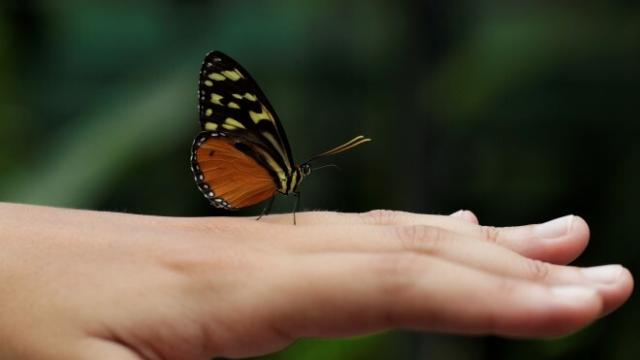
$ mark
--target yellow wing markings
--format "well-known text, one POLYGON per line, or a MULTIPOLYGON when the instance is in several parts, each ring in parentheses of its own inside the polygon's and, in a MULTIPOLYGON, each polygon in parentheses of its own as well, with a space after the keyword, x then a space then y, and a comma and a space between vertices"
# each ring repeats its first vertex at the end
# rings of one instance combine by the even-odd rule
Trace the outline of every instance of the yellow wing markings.
POLYGON ((240 109, 240 106, 236 103, 232 101, 230 102, 226 105, 230 108, 236 109, 240 109))
POLYGON ((222 75, 228 79, 232 81, 237 81, 240 79, 244 78, 244 77, 241 72, 236 69, 232 70, 226 70, 221 72, 222 75))
POLYGON ((271 146, 277 150, 278 154, 284 161, 286 165, 289 172, 291 172, 290 161, 286 155, 285 154, 280 143, 273 137, 273 135, 267 132, 261 132, 262 136, 268 140, 271 146))
POLYGON ((211 98, 210 100, 213 104, 222 106, 223 104, 219 101, 224 97, 220 95, 215 93, 213 93, 211 94, 211 98))
POLYGON ((248 100, 254 102, 257 100, 257 96, 254 95, 250 93, 247 92, 243 95, 235 93, 232 94, 233 97, 239 100, 243 99, 243 98, 248 100))
POLYGON ((205 80, 205 85, 209 86, 213 86, 213 82, 210 80, 219 81, 224 81, 228 79, 232 81, 237 81, 245 78, 241 72, 236 69, 232 70, 226 70, 219 72, 213 72, 206 75, 209 80, 205 80))
MULTIPOLYGON (((295 188, 296 185, 298 181, 298 172, 296 171, 295 170, 292 174, 292 178, 291 183, 290 181, 292 187, 295 188)), ((290 189, 286 189, 285 192, 288 192, 286 191, 290 189)))
POLYGON ((213 122, 206 122, 205 125, 205 130, 208 130, 213 131, 217 130, 218 126, 219 125, 213 122))
POLYGON ((287 182, 287 177, 285 172, 278 164, 273 158, 273 157, 261 148, 256 146, 255 150, 260 153, 260 154, 265 160, 271 168, 277 175, 280 182, 280 190, 285 190, 287 182))
POLYGON ((245 98, 250 101, 255 102, 257 99, 258 98, 254 95, 247 92, 247 93, 244 94, 244 98, 245 98))
POLYGON ((208 78, 212 80, 218 81, 222 81, 226 80, 226 77, 223 75, 219 73, 214 72, 209 74, 208 73, 208 78))
POLYGON ((275 123, 274 117, 273 116, 270 111, 266 109, 264 105, 261 104, 261 111, 257 113, 253 111, 249 111, 249 114, 253 122, 257 124, 261 121, 265 121, 266 120, 275 123))
POLYGON ((232 127, 233 128, 228 130, 233 130, 237 128, 244 129, 246 129, 244 125, 240 122, 230 117, 227 117, 224 122, 223 127, 228 128, 228 127, 232 127))

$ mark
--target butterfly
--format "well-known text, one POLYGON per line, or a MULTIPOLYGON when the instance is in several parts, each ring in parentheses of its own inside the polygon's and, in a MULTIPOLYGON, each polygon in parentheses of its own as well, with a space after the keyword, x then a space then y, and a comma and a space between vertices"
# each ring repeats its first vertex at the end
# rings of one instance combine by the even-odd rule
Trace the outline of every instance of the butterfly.
POLYGON ((258 219, 269 212, 276 194, 293 195, 297 197, 294 212, 294 222, 300 199, 299 185, 305 177, 311 174, 312 167, 310 162, 345 151, 372 140, 363 136, 358 136, 341 145, 319 154, 297 166, 294 162, 289 143, 282 125, 274 109, 258 85, 244 68, 230 57, 219 51, 212 51, 205 56, 199 76, 198 103, 199 118, 202 131, 194 139, 191 152, 191 168, 198 188, 214 207, 229 210, 244 208, 271 199, 258 219))

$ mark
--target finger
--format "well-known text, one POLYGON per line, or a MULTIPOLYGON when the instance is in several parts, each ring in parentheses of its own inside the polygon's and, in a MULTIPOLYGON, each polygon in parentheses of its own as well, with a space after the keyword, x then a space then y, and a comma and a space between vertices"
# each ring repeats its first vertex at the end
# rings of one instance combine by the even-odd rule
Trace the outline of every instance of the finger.
POLYGON ((479 220, 478 219, 474 213, 468 210, 460 210, 456 212, 455 212, 450 215, 451 217, 463 220, 469 223, 477 225, 479 224, 479 220))
POLYGON ((286 247, 305 253, 343 253, 347 252, 368 253, 404 253, 433 256, 500 276, 514 278, 553 285, 578 285, 595 287, 603 298, 605 311, 609 312, 621 303, 620 299, 630 295, 629 278, 624 276, 622 267, 616 265, 586 269, 556 265, 525 257, 513 251, 490 242, 475 240, 460 234, 435 227, 420 225, 406 226, 372 227, 368 226, 354 227, 339 227, 333 234, 329 228, 321 234, 309 232, 309 228, 299 229, 306 234, 293 236, 294 240, 286 247), (307 241, 294 241, 304 237, 307 241))
POLYGON ((615 310, 628 300, 633 291, 634 284, 632 275, 628 270, 620 265, 606 265, 584 268, 579 269, 585 277, 594 284, 598 284, 596 287, 603 300, 603 316, 610 313, 615 310))
POLYGON ((291 284, 290 297, 292 303, 283 308, 276 321, 290 333, 302 336, 342 336, 393 328, 409 328, 471 334, 496 334, 510 336, 543 337, 561 335, 575 331, 591 322, 601 314, 602 302, 596 291, 587 287, 566 286, 550 287, 527 281, 498 276, 433 257, 402 254, 324 254, 304 257, 304 266, 298 264, 299 282, 291 284))
POLYGON ((569 263, 579 256, 587 246, 590 234, 588 225, 580 216, 568 215, 540 224, 501 228, 486 226, 479 228, 485 240, 490 242, 494 242, 528 257, 558 264, 565 264, 569 263))
MULTIPOLYGON (((365 213, 344 213, 324 211, 317 211, 298 213, 296 215, 298 226, 337 225, 408 225, 419 224, 436 226, 444 228, 452 231, 456 231, 467 234, 477 234, 480 229, 466 218, 476 217, 469 211, 464 211, 465 214, 459 214, 455 216, 423 214, 419 214, 401 211, 389 210, 373 210, 365 213), (466 217, 463 219, 459 218, 462 216, 466 217)), ((291 218, 286 214, 279 214, 275 215, 270 215, 263 218, 267 223, 286 224, 291 224, 291 218)))
MULTIPOLYGON (((316 225, 426 225, 438 227, 469 236, 475 239, 492 242, 510 249, 530 258, 557 264, 566 264, 578 257, 587 246, 589 237, 589 227, 582 218, 572 215, 563 217, 541 224, 502 228, 487 226, 478 226, 451 216, 416 214, 401 211, 375 210, 365 213, 356 214, 329 212, 308 212, 298 214, 298 224, 316 225)), ((281 223, 283 219, 282 215, 275 215, 266 218, 266 222, 281 223)))

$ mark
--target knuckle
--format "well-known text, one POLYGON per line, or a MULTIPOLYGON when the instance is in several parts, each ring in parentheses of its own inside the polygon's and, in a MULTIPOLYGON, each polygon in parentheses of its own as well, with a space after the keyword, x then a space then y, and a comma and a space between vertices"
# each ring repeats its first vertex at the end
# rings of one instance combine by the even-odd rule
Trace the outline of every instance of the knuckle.
POLYGON ((501 231, 499 228, 492 226, 481 226, 481 230, 483 234, 486 241, 494 243, 498 243, 499 240, 501 235, 501 231))
POLYGON ((365 222, 369 224, 378 225, 385 225, 394 223, 398 218, 400 216, 400 212, 392 210, 376 209, 377 210, 372 210, 361 214, 365 222))
POLYGON ((403 249, 407 251, 431 254, 436 253, 443 236, 443 230, 436 227, 424 225, 410 225, 408 226, 400 226, 395 228, 397 238, 399 239, 403 249))
POLYGON ((537 280, 544 280, 548 277, 550 269, 548 264, 539 260, 531 259, 526 259, 526 266, 528 275, 530 279, 537 280))
POLYGON ((221 243, 214 249, 207 247, 203 240, 198 243, 193 243, 175 246, 165 254, 160 255, 158 260, 165 270, 178 277, 194 284, 210 284, 215 283, 226 276, 233 274, 249 275, 257 271, 264 271, 264 268, 271 268, 272 264, 268 263, 269 257, 266 251, 259 255, 245 251, 239 247, 221 243))
POLYGON ((196 254, 190 254, 186 252, 182 252, 179 254, 173 254, 162 259, 162 263, 165 269, 190 281, 206 279, 215 270, 232 267, 234 264, 216 257, 207 257, 196 254))

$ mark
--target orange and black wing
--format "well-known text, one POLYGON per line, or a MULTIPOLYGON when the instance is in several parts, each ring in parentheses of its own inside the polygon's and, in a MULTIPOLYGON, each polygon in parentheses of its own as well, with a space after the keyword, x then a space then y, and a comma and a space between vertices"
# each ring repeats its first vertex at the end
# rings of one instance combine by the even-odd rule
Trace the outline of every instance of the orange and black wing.
POLYGON ((253 143, 245 138, 228 134, 224 132, 202 132, 196 138, 192 146, 191 167, 198 187, 211 204, 218 208, 232 210, 249 206, 256 204, 274 196, 277 190, 273 172, 263 164, 260 157, 261 145, 253 143))
POLYGON ((269 165, 278 176, 279 188, 286 191, 287 181, 294 169, 291 151, 286 135, 275 111, 258 85, 248 72, 238 63, 230 57, 219 51, 213 51, 206 55, 202 65, 199 77, 198 105, 200 122, 202 130, 220 132, 243 137, 253 143, 258 144, 268 153, 269 165))

